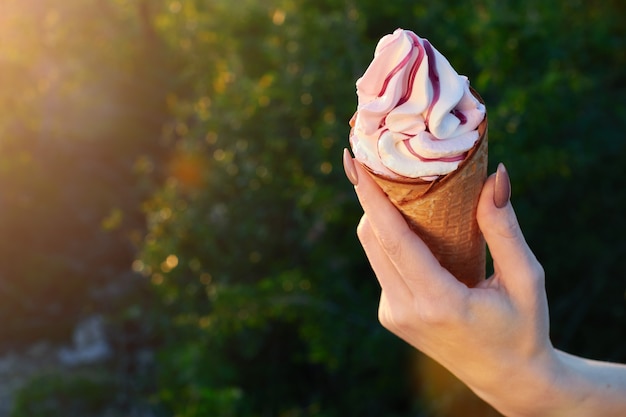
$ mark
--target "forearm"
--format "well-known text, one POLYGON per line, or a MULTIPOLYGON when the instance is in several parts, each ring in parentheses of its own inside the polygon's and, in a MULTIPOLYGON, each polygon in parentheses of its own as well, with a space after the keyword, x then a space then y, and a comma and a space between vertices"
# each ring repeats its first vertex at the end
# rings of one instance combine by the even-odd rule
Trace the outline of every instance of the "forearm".
POLYGON ((606 417, 626 416, 626 365, 584 359, 557 350, 558 357, 566 372, 562 381, 560 389, 571 399, 572 407, 566 414, 571 417, 596 415, 606 417))
POLYGON ((476 389, 477 393, 490 403, 507 417, 587 417, 592 416, 615 417, 626 416, 626 365, 589 360, 555 350, 547 358, 532 366, 520 367, 515 371, 511 371, 498 383, 484 389, 476 389))

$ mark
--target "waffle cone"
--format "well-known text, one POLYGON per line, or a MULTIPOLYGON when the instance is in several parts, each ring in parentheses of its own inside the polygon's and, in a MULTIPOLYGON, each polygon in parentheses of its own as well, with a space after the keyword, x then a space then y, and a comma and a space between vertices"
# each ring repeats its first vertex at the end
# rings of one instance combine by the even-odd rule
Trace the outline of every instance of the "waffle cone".
POLYGON ((402 181, 377 174, 364 166, 366 170, 382 189, 407 220, 410 227, 420 236, 443 266, 460 281, 470 287, 485 279, 486 248, 484 239, 477 224, 476 213, 479 196, 486 178, 488 157, 487 116, 478 127, 479 139, 466 158, 456 170, 432 182, 426 182, 418 179, 402 181))

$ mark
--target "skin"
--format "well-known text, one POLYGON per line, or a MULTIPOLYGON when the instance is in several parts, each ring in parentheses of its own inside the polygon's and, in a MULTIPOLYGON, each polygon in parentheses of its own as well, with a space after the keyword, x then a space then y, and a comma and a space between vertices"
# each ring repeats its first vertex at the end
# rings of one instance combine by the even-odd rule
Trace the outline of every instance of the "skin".
POLYGON ((549 315, 542 267, 526 243, 510 202, 510 185, 506 171, 502 165, 485 183, 478 206, 477 219, 494 260, 494 274, 475 288, 468 288, 443 269, 422 240, 409 229, 404 219, 369 176, 349 155, 344 154, 344 166, 364 211, 357 229, 359 239, 381 286, 379 320, 384 327, 447 368, 478 395, 507 417, 531 417, 626 416, 626 366, 588 360, 570 355, 553 348, 549 338, 549 315))

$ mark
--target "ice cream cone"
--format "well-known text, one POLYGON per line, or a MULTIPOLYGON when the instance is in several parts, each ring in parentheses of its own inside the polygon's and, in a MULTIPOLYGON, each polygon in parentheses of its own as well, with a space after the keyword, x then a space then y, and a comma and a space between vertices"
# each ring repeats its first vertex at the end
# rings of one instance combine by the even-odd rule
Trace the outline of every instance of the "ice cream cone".
POLYGON ((486 178, 488 157, 487 116, 478 127, 479 139, 466 158, 456 170, 434 181, 428 182, 418 179, 410 179, 400 180, 380 175, 372 171, 365 166, 366 170, 378 184, 408 221, 409 225, 425 242, 442 265, 459 280, 471 288, 485 278, 486 247, 476 220, 476 213, 479 196, 486 178))

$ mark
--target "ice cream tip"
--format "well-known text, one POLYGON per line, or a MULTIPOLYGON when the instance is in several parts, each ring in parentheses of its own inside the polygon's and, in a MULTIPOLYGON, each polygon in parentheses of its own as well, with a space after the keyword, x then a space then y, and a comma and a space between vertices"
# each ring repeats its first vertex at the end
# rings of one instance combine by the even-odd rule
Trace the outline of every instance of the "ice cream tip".
POLYGON ((401 179, 405 178, 431 181, 456 170, 479 139, 478 127, 486 115, 485 106, 472 94, 468 78, 457 73, 445 57, 426 40, 408 30, 399 29, 381 38, 377 45, 372 62, 356 83, 358 101, 357 110, 351 121, 350 143, 356 159, 375 173, 391 178, 401 179))

